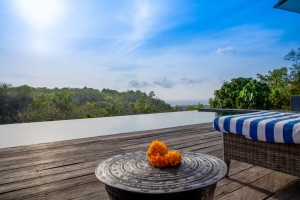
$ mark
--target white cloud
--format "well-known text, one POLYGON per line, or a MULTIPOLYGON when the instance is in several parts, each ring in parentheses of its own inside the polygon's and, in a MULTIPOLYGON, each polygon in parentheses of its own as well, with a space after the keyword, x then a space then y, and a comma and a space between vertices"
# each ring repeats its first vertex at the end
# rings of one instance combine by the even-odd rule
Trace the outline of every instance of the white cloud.
POLYGON ((136 80, 132 80, 128 82, 130 87, 134 88, 138 88, 138 89, 150 86, 151 84, 148 83, 144 81, 140 81, 142 82, 136 80))
POLYGON ((231 46, 227 46, 225 47, 219 48, 214 51, 215 54, 220 55, 229 54, 231 55, 236 54, 237 51, 236 48, 235 48, 231 46))
POLYGON ((128 26, 128 31, 120 35, 115 45, 119 47, 119 52, 124 53, 129 53, 141 47, 148 39, 152 37, 158 32, 165 28, 163 24, 164 19, 164 15, 165 15, 170 11, 164 10, 164 2, 160 1, 134 0, 132 5, 127 8, 126 12, 121 13, 121 22, 126 26, 128 26))
POLYGON ((176 84, 176 83, 172 81, 172 80, 165 77, 162 78, 154 81, 153 84, 157 85, 164 88, 174 88, 176 84))
POLYGON ((199 84, 203 83, 203 80, 201 79, 196 79, 186 78, 182 78, 181 81, 182 84, 187 85, 199 84))

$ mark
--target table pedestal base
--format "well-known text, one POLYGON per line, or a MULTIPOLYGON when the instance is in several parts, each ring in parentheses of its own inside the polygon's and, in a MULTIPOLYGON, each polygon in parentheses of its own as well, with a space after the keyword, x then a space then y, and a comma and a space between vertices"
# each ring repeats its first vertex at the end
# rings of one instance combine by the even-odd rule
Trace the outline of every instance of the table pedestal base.
POLYGON ((193 190, 180 192, 168 193, 157 194, 145 193, 137 193, 119 189, 106 185, 106 189, 108 193, 110 200, 184 200, 182 199, 191 200, 213 200, 215 188, 216 188, 216 183, 205 187, 193 190))

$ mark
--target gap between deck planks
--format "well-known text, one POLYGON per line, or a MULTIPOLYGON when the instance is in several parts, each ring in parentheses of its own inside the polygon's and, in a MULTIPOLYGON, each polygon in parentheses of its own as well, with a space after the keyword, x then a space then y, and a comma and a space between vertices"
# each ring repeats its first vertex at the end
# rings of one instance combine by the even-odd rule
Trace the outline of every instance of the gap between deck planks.
MULTIPOLYGON (((139 131, 128 133, 103 136, 56 142, 10 148, 0 149, 0 199, 6 200, 13 199, 30 199, 34 200, 47 199, 98 199, 109 200, 104 187, 95 177, 94 171, 98 163, 102 160, 108 157, 125 152, 140 151, 138 150, 146 151, 151 141, 156 140, 162 140, 172 149, 187 151, 193 151, 205 153, 222 158, 223 146, 222 137, 220 133, 214 132, 211 123, 199 124, 144 131, 139 131)), ((299 189, 299 179, 292 176, 249 164, 236 162, 233 161, 230 170, 230 178, 219 181, 215 195, 215 199, 271 199, 269 200, 282 199, 287 195, 291 198, 300 198, 299 189)))

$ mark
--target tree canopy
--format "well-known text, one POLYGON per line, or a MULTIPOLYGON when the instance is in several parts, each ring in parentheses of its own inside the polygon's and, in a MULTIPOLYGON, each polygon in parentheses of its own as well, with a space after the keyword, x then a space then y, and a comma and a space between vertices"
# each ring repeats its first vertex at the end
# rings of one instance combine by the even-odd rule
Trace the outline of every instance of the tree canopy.
POLYGON ((265 75, 257 74, 258 79, 263 83, 267 84, 269 87, 271 92, 269 98, 271 102, 272 108, 276 110, 289 110, 290 108, 290 104, 291 98, 292 92, 291 94, 292 88, 290 82, 288 71, 289 70, 285 67, 281 67, 283 68, 276 69, 272 71, 269 71, 267 75, 265 75))
POLYGON ((244 87, 245 86, 253 80, 252 78, 248 78, 238 77, 240 78, 235 78, 233 79, 229 82, 225 81, 220 89, 215 91, 214 93, 215 97, 214 99, 209 99, 209 101, 210 107, 217 108, 227 108, 231 109, 233 108, 237 108, 237 98, 239 97, 240 93, 244 87))
POLYGON ((289 79, 290 78, 292 89, 291 91, 293 95, 299 95, 300 93, 300 48, 299 48, 296 50, 292 49, 284 58, 284 59, 292 62, 292 66, 288 69, 290 69, 289 79))
POLYGON ((269 97, 271 92, 269 86, 256 80, 251 80, 251 82, 247 83, 242 89, 239 94, 239 95, 236 100, 236 102, 237 108, 242 109, 270 109, 271 107, 271 103, 269 97))
POLYGON ((117 116, 121 115, 142 114, 162 112, 169 112, 174 110, 171 106, 160 99, 156 98, 154 93, 152 90, 148 95, 144 92, 131 90, 123 92, 119 92, 115 90, 105 89, 101 91, 94 89, 85 87, 81 89, 79 88, 64 88, 60 89, 56 88, 52 89, 44 88, 34 88, 26 85, 17 87, 3 83, 0 86, 0 124, 24 122, 43 121, 56 120, 73 119, 97 117, 117 116))
POLYGON ((232 79, 230 82, 225 81, 219 90, 214 91, 214 98, 209 99, 210 107, 217 108, 233 108, 256 109, 290 110, 291 96, 300 95, 300 47, 296 50, 291 50, 284 58, 284 59, 292 62, 292 66, 288 69, 287 67, 283 67, 269 71, 267 75, 257 74, 257 79, 240 77, 232 79))

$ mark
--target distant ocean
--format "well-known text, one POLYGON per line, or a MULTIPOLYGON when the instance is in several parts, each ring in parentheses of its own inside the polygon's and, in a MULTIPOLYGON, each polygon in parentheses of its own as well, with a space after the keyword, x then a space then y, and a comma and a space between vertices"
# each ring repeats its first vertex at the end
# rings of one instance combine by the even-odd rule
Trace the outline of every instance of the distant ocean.
POLYGON ((208 104, 208 100, 206 99, 192 99, 188 100, 184 99, 186 100, 165 100, 165 102, 170 104, 172 106, 177 106, 175 105, 181 106, 194 105, 198 105, 200 103, 204 105, 207 105, 208 104))

